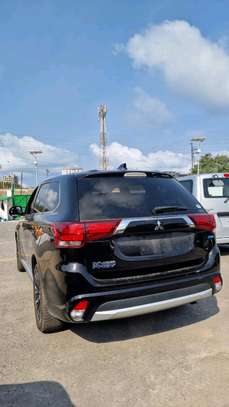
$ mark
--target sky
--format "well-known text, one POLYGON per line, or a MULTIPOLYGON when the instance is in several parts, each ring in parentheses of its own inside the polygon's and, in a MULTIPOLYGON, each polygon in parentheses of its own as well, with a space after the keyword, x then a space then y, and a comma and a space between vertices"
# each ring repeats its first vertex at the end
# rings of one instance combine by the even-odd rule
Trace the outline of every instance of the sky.
POLYGON ((40 149, 43 153, 39 156, 40 178, 44 176, 46 168, 53 174, 67 166, 79 166, 85 169, 97 168, 99 157, 99 128, 97 108, 100 103, 108 104, 107 123, 108 146, 110 166, 115 167, 125 160, 129 168, 187 171, 190 167, 190 139, 194 136, 206 136, 202 149, 203 153, 229 152, 229 14, 228 1, 218 1, 148 0, 96 0, 86 1, 69 0, 65 2, 58 0, 1 0, 0 5, 0 157, 1 173, 13 172, 22 168, 28 173, 27 180, 31 183, 33 160, 29 153, 30 149, 40 149))

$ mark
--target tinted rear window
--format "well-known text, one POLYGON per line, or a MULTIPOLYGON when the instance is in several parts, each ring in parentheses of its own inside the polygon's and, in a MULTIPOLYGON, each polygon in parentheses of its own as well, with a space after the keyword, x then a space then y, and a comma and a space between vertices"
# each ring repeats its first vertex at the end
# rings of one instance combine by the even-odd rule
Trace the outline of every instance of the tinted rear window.
POLYGON ((215 177, 217 178, 213 178, 205 179, 203 180, 204 192, 204 196, 208 198, 225 198, 229 197, 229 178, 219 178, 215 177))
POLYGON ((98 177, 86 178, 79 180, 78 188, 79 196, 79 202, 80 220, 108 219, 117 218, 152 216, 154 208, 160 206, 181 206, 190 210, 190 212, 202 212, 203 210, 200 205, 193 196, 189 193, 174 179, 147 177, 98 177))

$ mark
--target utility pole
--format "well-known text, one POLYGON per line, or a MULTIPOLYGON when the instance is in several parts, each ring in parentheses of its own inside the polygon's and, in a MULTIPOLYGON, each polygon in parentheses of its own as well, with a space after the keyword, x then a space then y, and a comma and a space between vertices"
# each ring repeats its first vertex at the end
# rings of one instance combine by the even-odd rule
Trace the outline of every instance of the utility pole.
POLYGON ((33 159, 34 157, 35 174, 35 186, 39 185, 38 184, 38 166, 37 155, 41 154, 43 152, 40 150, 32 150, 28 152, 32 155, 33 159))
POLYGON ((190 143, 191 149, 191 173, 193 171, 194 165, 194 148, 192 140, 190 143))
MULTIPOLYGON (((0 178, 0 181, 2 184, 2 189, 4 189, 4 178, 2 177, 1 176, 2 180, 2 182, 1 180, 0 178)), ((0 171, 2 169, 2 165, 0 163, 0 171)), ((0 186, 0 188, 1 188, 1 187, 0 186)))
POLYGON ((21 169, 20 176, 21 174, 20 179, 21 190, 21 194, 22 196, 23 182, 23 169, 21 169))
POLYGON ((104 170, 107 170, 108 168, 108 159, 107 148, 106 129, 106 121, 107 107, 105 104, 101 104, 98 108, 98 115, 100 123, 100 168, 104 170))
MULTIPOLYGON (((201 149, 201 143, 203 143, 206 139, 206 137, 193 137, 191 140, 192 152, 193 160, 193 164, 194 164, 194 161, 196 154, 197 156, 197 174, 201 173, 200 172, 200 167, 201 149), (195 143, 196 143, 196 145, 192 144, 195 143)), ((195 166, 193 165, 193 167, 195 166)))

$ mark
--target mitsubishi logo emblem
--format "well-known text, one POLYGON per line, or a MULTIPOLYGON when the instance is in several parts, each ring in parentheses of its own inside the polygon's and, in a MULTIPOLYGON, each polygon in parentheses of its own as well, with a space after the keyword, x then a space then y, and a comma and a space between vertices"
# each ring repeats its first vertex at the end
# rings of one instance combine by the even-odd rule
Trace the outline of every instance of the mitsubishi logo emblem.
POLYGON ((164 231, 164 228, 160 221, 158 219, 157 224, 158 225, 156 225, 154 230, 157 231, 164 231))

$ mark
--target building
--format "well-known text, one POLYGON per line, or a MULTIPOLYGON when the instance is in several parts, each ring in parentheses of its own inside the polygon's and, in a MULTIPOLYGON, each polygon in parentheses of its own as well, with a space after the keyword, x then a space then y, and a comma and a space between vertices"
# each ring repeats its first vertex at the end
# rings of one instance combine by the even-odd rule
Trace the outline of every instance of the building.
POLYGON ((11 186, 12 184, 17 185, 18 185, 18 177, 15 175, 5 175, 0 178, 0 186, 4 188, 6 186, 11 186))

